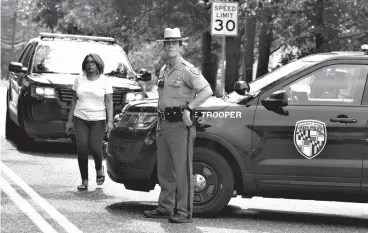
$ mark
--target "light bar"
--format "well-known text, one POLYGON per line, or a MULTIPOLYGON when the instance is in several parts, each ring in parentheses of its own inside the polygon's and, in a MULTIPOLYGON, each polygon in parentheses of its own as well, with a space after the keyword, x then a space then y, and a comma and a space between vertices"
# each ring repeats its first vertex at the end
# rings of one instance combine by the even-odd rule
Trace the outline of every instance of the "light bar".
POLYGON ((42 39, 42 37, 47 38, 65 38, 80 39, 91 40, 98 41, 115 42, 115 39, 111 37, 105 37, 87 36, 79 35, 63 34, 47 33, 41 32, 40 35, 42 39))

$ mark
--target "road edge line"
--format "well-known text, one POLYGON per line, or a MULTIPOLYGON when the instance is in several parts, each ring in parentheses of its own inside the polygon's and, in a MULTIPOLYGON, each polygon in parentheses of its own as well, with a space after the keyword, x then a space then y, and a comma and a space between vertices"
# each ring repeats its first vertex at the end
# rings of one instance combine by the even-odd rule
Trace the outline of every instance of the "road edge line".
POLYGON ((1 161, 0 162, 0 169, 14 182, 21 188, 47 213, 63 228, 68 232, 73 233, 82 233, 82 231, 80 230, 63 215, 44 199, 38 194, 29 186, 27 184, 24 180, 17 175, 1 161))
POLYGON ((19 209, 31 219, 42 232, 47 233, 58 233, 37 211, 19 194, 16 191, 5 179, 5 178, 1 176, 1 190, 17 205, 19 209))

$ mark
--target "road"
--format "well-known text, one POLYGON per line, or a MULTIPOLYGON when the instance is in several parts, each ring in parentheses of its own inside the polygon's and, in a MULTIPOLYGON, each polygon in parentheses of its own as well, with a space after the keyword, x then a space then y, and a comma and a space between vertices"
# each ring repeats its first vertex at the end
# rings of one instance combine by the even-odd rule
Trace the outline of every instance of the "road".
MULTIPOLYGON (((38 142, 32 151, 22 152, 17 150, 15 145, 4 138, 5 111, 1 111, 0 122, 1 160, 1 232, 7 233, 14 232, 102 232, 150 232, 154 233, 167 232, 188 232, 192 233, 207 232, 215 233, 220 232, 270 233, 328 232, 341 233, 368 232, 368 204, 310 201, 279 199, 255 198, 251 199, 233 198, 222 215, 217 218, 195 218, 192 224, 171 224, 164 220, 154 220, 145 218, 142 214, 143 210, 154 209, 157 204, 160 187, 148 193, 130 191, 106 177, 106 181, 102 188, 96 187, 93 159, 89 160, 89 176, 91 184, 88 191, 77 191, 76 187, 80 181, 75 146, 68 142, 38 142)), ((3 84, 0 91, 1 108, 5 108, 5 89, 3 84)))

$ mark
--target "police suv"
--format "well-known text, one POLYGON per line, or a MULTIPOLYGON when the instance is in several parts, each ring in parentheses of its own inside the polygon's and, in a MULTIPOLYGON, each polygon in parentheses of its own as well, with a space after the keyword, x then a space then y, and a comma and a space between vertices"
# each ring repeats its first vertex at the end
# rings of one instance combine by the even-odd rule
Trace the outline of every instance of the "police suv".
MULTIPOLYGON (((334 52, 311 55, 288 64, 249 83, 238 81, 235 85, 235 91, 222 98, 213 97, 196 109, 197 128, 193 159, 193 169, 195 181, 194 214, 212 215, 220 212, 228 203, 231 198, 241 194, 245 199, 257 196, 276 198, 362 202, 368 202, 368 50, 367 46, 363 46, 363 52, 334 52)), ((151 191, 157 183, 155 130, 157 121, 157 100, 152 100, 132 102, 123 109, 122 113, 116 116, 115 123, 106 147, 107 165, 107 173, 113 181, 124 184, 128 190, 151 191)))
POLYGON ((7 91, 6 137, 17 139, 21 147, 29 146, 35 138, 50 139, 66 138, 65 125, 67 121, 73 93, 72 88, 75 79, 82 71, 82 62, 87 54, 96 53, 100 55, 105 65, 104 74, 112 79, 113 87, 113 103, 115 115, 129 102, 147 97, 142 87, 137 81, 147 81, 151 80, 151 74, 143 68, 139 74, 135 73, 124 51, 112 37, 99 37, 45 33, 41 33, 39 38, 31 39, 17 62, 11 62, 9 66, 9 83, 7 91))

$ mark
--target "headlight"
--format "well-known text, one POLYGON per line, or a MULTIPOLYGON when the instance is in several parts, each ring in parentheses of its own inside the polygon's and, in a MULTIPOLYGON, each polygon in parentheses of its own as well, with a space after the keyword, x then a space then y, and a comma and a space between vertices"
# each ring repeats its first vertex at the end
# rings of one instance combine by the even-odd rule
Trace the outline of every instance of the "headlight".
POLYGON ((114 121, 120 120, 118 119, 122 117, 121 116, 120 114, 116 114, 114 117, 114 121))
POLYGON ((122 115, 119 121, 116 125, 116 126, 120 127, 124 127, 143 130, 145 129, 149 129, 154 123, 157 118, 157 113, 138 113, 126 112, 126 113, 122 115))
POLYGON ((142 100, 144 98, 144 94, 141 92, 133 93, 135 92, 131 92, 127 93, 125 98, 125 102, 129 102, 138 100, 142 100))
POLYGON ((121 113, 117 114, 114 116, 114 117, 113 121, 114 125, 120 121, 122 117, 123 114, 121 113))
POLYGON ((46 98, 55 98, 56 96, 55 90, 54 88, 44 87, 36 87, 35 90, 35 94, 41 96, 45 97, 46 98))

